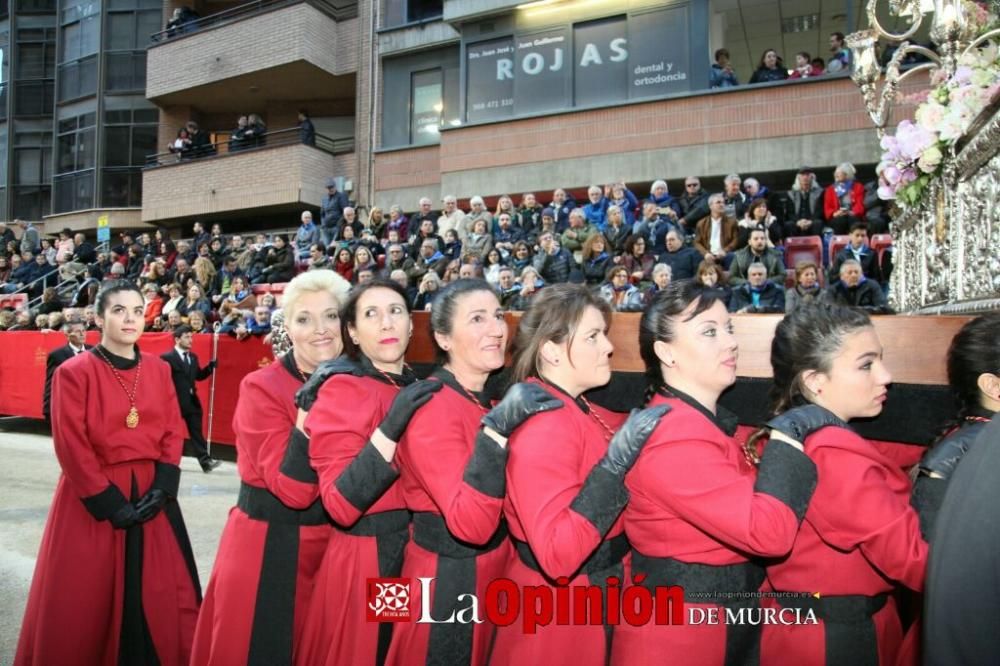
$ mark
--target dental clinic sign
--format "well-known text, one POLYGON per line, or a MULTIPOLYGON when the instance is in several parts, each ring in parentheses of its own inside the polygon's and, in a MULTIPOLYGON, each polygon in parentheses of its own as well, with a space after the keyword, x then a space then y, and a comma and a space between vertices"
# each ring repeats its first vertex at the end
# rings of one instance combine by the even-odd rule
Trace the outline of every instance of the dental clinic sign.
POLYGON ((466 114, 469 122, 501 119, 519 115, 584 106, 612 104, 625 101, 684 92, 707 86, 707 81, 693 81, 690 71, 691 52, 689 7, 685 4, 665 9, 603 19, 473 43, 466 44, 466 114))

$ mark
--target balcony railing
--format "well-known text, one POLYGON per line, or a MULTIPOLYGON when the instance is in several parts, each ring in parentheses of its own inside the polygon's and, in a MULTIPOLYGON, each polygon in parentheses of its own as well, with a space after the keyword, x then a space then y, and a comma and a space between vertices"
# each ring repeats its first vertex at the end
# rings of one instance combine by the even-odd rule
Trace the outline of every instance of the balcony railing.
MULTIPOLYGON (((258 151, 274 147, 302 144, 299 128, 295 127, 272 131, 243 142, 236 142, 231 139, 208 144, 197 149, 192 149, 162 153, 147 156, 145 170, 184 162, 199 161, 258 151)), ((336 139, 317 133, 312 147, 332 155, 350 153, 354 151, 354 137, 336 139)))
MULTIPOLYGON (((255 0, 201 18, 195 14, 189 15, 190 19, 151 35, 152 46, 208 28, 226 24, 284 7, 299 4, 304 0, 255 0)), ((338 21, 356 17, 358 13, 357 3, 346 0, 328 2, 317 1, 309 3, 338 21)))

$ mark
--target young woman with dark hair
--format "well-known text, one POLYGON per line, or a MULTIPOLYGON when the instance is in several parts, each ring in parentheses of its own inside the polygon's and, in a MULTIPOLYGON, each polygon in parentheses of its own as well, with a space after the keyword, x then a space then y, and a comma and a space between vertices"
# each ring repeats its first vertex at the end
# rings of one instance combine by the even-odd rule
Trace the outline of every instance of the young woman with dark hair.
MULTIPOLYGON (((640 321, 639 350, 646 367, 648 405, 671 408, 651 436, 626 482, 632 498, 624 513, 626 533, 633 548, 632 573, 634 582, 655 591, 656 586, 681 585, 687 606, 713 610, 723 617, 727 610, 760 608, 755 594, 765 579, 764 566, 753 557, 778 557, 789 553, 816 481, 815 465, 803 454, 801 443, 775 435, 758 467, 735 440, 736 417, 717 404, 721 394, 735 382, 738 349, 731 318, 717 292, 690 280, 669 284, 646 309, 640 321)), ((743 664, 759 662, 760 626, 752 625, 703 624, 680 627, 649 624, 634 627, 626 623, 616 629, 613 664, 662 664, 663 655, 684 654, 684 664, 743 664)))
POLYGON ((311 271, 295 277, 283 292, 283 313, 291 350, 266 367, 250 373, 241 381, 233 420, 240 488, 236 505, 229 513, 199 618, 191 664, 289 664, 301 635, 314 580, 332 530, 319 496, 318 477, 308 464, 308 438, 295 427, 298 413, 294 395, 322 363, 338 357, 342 349, 339 309, 351 286, 345 280, 330 271, 311 271))
POLYGON ((61 365, 53 378, 51 410, 55 454, 62 469, 39 551, 14 664, 153 664, 181 666, 188 664, 201 595, 193 557, 176 497, 180 474, 179 464, 186 430, 178 408, 169 366, 156 355, 141 352, 136 344, 144 329, 144 299, 134 283, 121 280, 107 283, 96 298, 96 314, 102 331, 101 344, 61 365))
POLYGON ((772 344, 771 359, 774 380, 772 402, 775 418, 767 424, 775 431, 803 443, 806 453, 817 466, 817 485, 790 554, 768 565, 768 584, 779 595, 763 599, 764 608, 797 610, 802 619, 812 614, 818 622, 764 626, 761 663, 856 664, 895 664, 903 636, 893 593, 899 585, 918 592, 923 589, 929 548, 920 533, 919 518, 909 502, 912 483, 902 469, 848 427, 849 420, 880 415, 892 375, 882 362, 883 347, 868 315, 858 309, 820 304, 800 307, 778 324, 772 344))
MULTIPOLYGON (((518 385, 493 409, 485 391, 487 378, 504 365, 508 328, 496 294, 485 280, 461 279, 440 291, 431 310, 430 327, 439 362, 430 379, 444 385, 411 419, 399 447, 400 484, 407 508, 413 513, 413 539, 406 547, 402 576, 414 581, 421 577, 434 577, 430 614, 436 618, 448 618, 466 606, 460 595, 474 594, 484 600, 488 584, 502 575, 513 553, 501 512, 506 487, 507 439, 514 429, 533 414, 561 407, 562 403, 535 385, 518 385)), ((387 661, 391 664, 425 663, 485 664, 495 628, 487 619, 479 624, 434 624, 402 623, 396 628, 387 661)), ((411 612, 419 618, 425 611, 417 585, 411 589, 411 612)))
POLYGON ((400 472, 394 459, 398 443, 413 413, 442 387, 438 382, 419 382, 403 360, 413 330, 405 293, 396 282, 376 280, 354 287, 340 313, 345 357, 320 365, 297 396, 297 405, 309 414, 299 416, 300 427, 309 438, 307 462, 317 473, 321 500, 334 524, 315 582, 296 662, 312 666, 344 664, 364 665, 384 662, 393 623, 366 622, 367 578, 400 576, 404 546, 409 538, 410 518, 397 479, 400 472))
MULTIPOLYGON (((623 417, 594 406, 582 395, 585 391, 607 384, 611 377, 610 357, 614 347, 606 335, 610 319, 610 306, 583 285, 559 284, 542 289, 522 317, 515 342, 513 380, 537 386, 562 404, 561 408, 534 416, 518 428, 510 439, 504 512, 517 553, 504 574, 520 587, 535 586, 554 588, 558 585, 593 585, 603 587, 602 605, 621 588, 609 584, 609 579, 623 580, 628 544, 620 515, 629 498, 623 480, 647 438, 668 408, 661 406, 635 413, 616 431, 623 417)), ((541 664, 556 659, 558 663, 580 666, 607 664, 613 628, 609 625, 570 626, 554 623, 538 628, 535 634, 527 634, 518 623, 498 629, 491 661, 498 664, 541 664)))
POLYGON ((947 363, 949 384, 956 397, 959 410, 956 423, 950 424, 944 437, 926 453, 918 466, 918 471, 914 484, 912 502, 920 516, 921 529, 925 539, 931 540, 936 517, 952 474, 973 443, 990 420, 1000 409, 1000 313, 990 313, 968 322, 954 338, 949 349, 947 363))

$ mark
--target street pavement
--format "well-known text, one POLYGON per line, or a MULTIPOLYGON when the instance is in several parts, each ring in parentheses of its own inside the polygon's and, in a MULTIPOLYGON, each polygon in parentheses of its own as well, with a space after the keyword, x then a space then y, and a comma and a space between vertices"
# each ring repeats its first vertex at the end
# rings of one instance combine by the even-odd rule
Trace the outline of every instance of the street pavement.
MULTIPOLYGON (((0 417, 0 555, 0 664, 12 664, 37 553, 49 508, 60 470, 54 455, 51 436, 42 422, 0 417)), ((179 499, 192 544, 203 589, 207 584, 219 540, 229 509, 235 504, 239 483, 235 463, 226 462, 209 474, 203 473, 195 458, 183 458, 179 499)))

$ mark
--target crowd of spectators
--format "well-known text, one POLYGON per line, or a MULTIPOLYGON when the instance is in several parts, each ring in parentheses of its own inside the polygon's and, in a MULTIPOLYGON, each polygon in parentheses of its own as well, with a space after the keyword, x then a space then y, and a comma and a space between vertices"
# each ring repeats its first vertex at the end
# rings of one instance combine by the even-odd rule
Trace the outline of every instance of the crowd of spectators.
MULTIPOLYGON (((178 130, 176 137, 168 146, 168 151, 176 156, 178 160, 189 160, 218 154, 218 145, 225 142, 228 154, 266 146, 268 130, 263 118, 259 113, 238 116, 235 127, 229 132, 228 140, 213 143, 210 133, 202 130, 197 122, 191 120, 178 130)), ((315 127, 306 109, 299 109, 297 126, 299 142, 312 146, 316 146, 316 134, 315 127)))
POLYGON ((30 223, 17 221, 21 237, 0 223, 0 293, 27 292, 35 306, 0 318, 0 330, 50 329, 65 319, 66 308, 82 319, 102 280, 113 278, 136 280, 146 299, 146 330, 159 331, 186 324, 197 332, 215 330, 240 337, 268 334, 281 285, 303 270, 331 269, 356 285, 380 276, 399 282, 416 310, 430 309, 434 295, 443 285, 463 277, 483 277, 496 288, 504 309, 523 310, 544 286, 568 281, 588 284, 618 311, 639 311, 672 280, 696 279, 721 291, 732 312, 785 312, 811 299, 827 299, 886 313, 885 285, 891 268, 891 251, 877 252, 869 245, 869 234, 888 232, 888 221, 872 190, 856 180, 851 164, 841 164, 835 171, 834 182, 823 188, 810 168, 801 169, 788 191, 774 191, 754 178, 729 175, 721 192, 706 192, 697 176, 685 178, 683 193, 673 196, 664 180, 653 181, 648 193, 635 193, 623 181, 588 188, 586 201, 578 202, 563 189, 554 190, 545 205, 532 193, 500 197, 491 209, 479 195, 471 198, 466 212, 453 195, 444 197, 439 211, 426 196, 408 216, 400 205, 391 206, 387 215, 374 206, 362 216, 331 177, 318 216, 304 210, 294 234, 224 234, 217 223, 208 230, 194 222, 191 239, 173 241, 166 230, 121 234, 118 244, 100 253, 83 235, 64 230, 56 239, 42 238, 30 223), (850 239, 824 260, 790 265, 783 249, 787 238, 813 236, 828 246, 834 233, 850 239))
MULTIPOLYGON (((827 74, 839 74, 849 71, 851 63, 851 54, 845 43, 845 35, 840 32, 834 32, 829 34, 829 60, 825 60, 821 57, 812 57, 808 52, 802 51, 795 55, 794 68, 789 69, 782 57, 775 49, 766 49, 762 54, 749 80, 749 84, 766 83, 791 79, 813 78, 827 74)), ((711 66, 709 83, 711 88, 726 88, 741 85, 732 65, 730 52, 724 48, 719 48, 714 55, 715 61, 711 66)))

